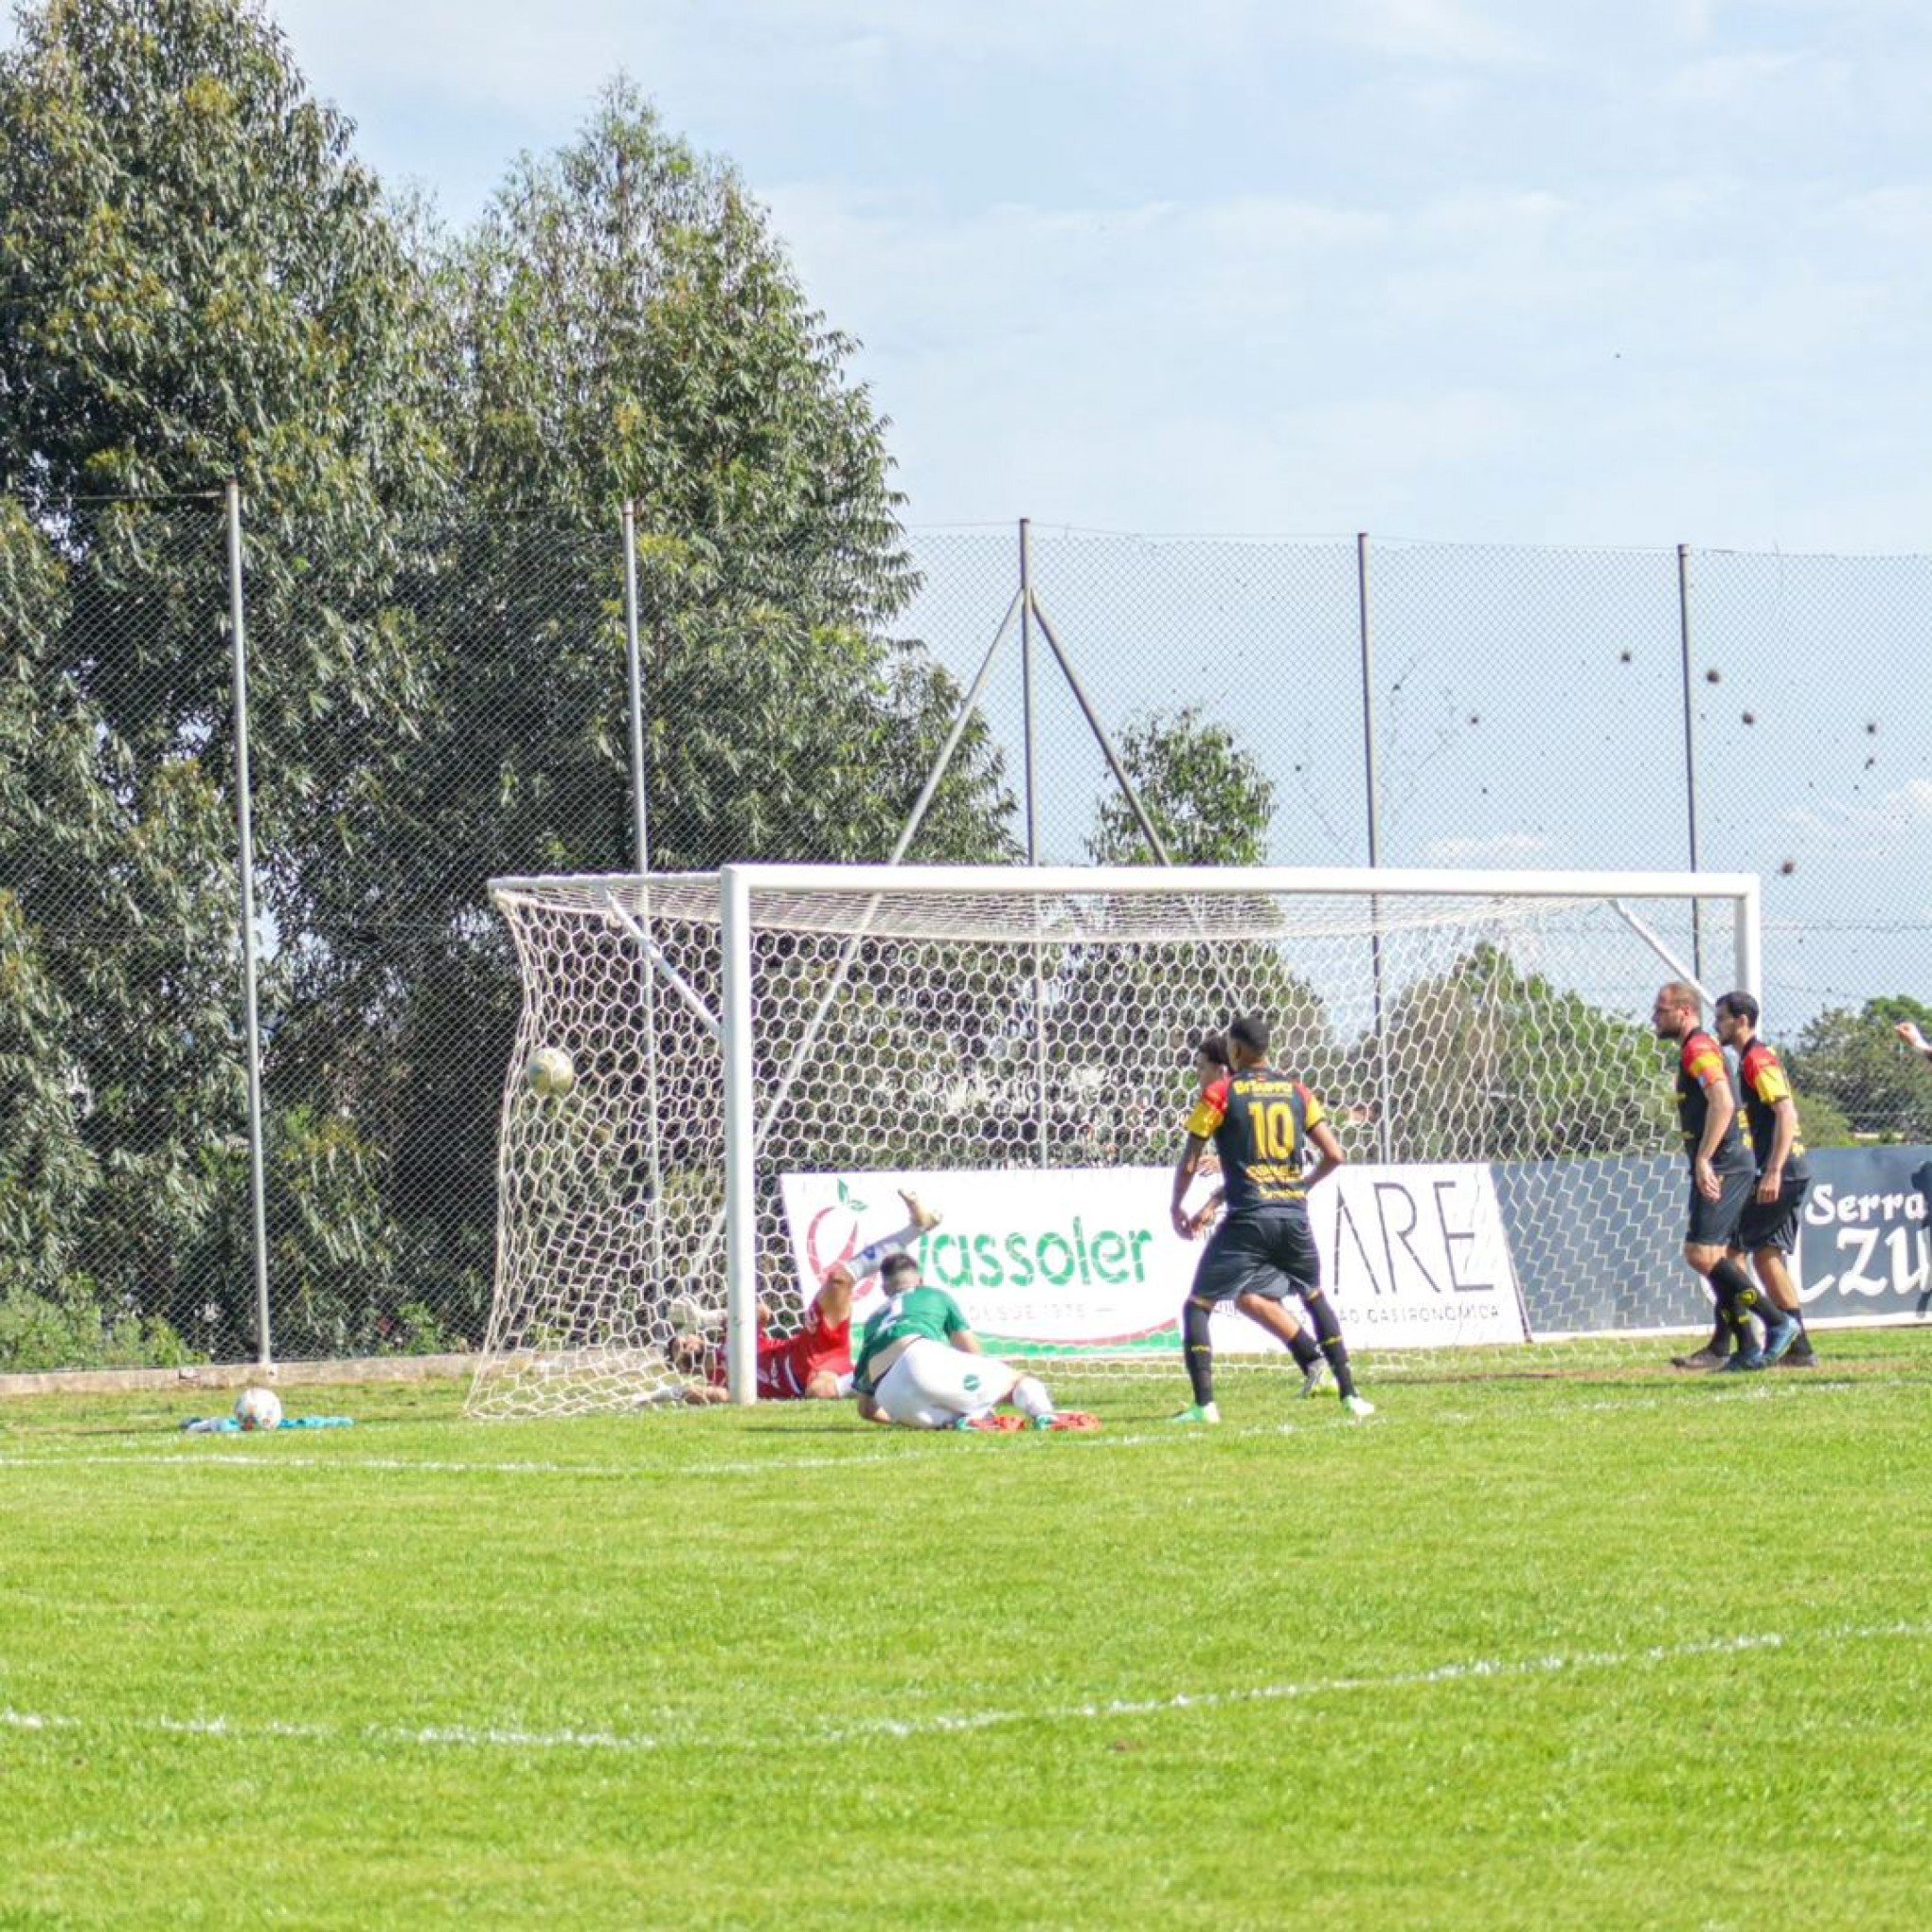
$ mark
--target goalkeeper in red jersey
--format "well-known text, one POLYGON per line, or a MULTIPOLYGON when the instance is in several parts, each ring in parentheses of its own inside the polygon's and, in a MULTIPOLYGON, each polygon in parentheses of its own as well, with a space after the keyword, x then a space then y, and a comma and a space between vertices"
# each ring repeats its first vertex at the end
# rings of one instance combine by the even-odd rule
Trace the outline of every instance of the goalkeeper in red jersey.
MULTIPOLYGON (((761 1297, 759 1301, 756 1355, 756 1389, 758 1401, 839 1400, 850 1393, 854 1366, 851 1344, 851 1309, 858 1283, 919 1238, 939 1225, 941 1218, 909 1190, 900 1190, 909 1217, 906 1225, 828 1268, 799 1327, 789 1334, 774 1335, 766 1333, 771 1312, 761 1297)), ((687 1389, 687 1400, 696 1404, 722 1403, 727 1396, 726 1350, 697 1334, 677 1336, 669 1352, 673 1369, 701 1379, 687 1389)))

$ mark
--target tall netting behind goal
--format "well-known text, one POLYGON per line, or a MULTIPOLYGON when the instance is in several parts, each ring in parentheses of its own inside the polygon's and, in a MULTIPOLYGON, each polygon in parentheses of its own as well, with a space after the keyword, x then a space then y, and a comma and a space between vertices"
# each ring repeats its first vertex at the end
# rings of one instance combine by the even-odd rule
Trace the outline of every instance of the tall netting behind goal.
MULTIPOLYGON (((585 1410, 677 1398, 732 1307, 761 1294, 780 1329, 801 1311, 799 1256, 781 1193, 781 1176, 953 1177, 1171 1167, 1194 1085, 1190 1043, 1238 1011, 1265 1013, 1274 1029, 1273 1063, 1321 1095, 1356 1173, 1485 1169, 1504 1221, 1528 1333, 1696 1325, 1705 1311, 1675 1259, 1686 1183, 1671 1107, 1672 1065, 1647 1023, 1655 987, 1704 971, 1709 993, 1757 980, 1755 881, 1663 875, 1026 871, 744 867, 706 878, 498 881, 524 975, 525 1009, 504 1096, 498 1281, 472 1411, 493 1415, 585 1410), (568 1053, 576 1079, 567 1093, 538 1093, 525 1067, 546 1046, 568 1053)), ((1148 1331, 1118 1354, 1176 1372, 1178 1334, 1148 1331)), ((1164 1225, 1165 1181, 1149 1208, 1164 1225)))

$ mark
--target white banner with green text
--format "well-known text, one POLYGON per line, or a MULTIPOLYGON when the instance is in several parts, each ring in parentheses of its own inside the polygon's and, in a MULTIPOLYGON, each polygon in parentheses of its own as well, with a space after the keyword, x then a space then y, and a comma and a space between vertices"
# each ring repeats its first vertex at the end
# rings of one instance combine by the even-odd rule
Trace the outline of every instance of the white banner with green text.
MULTIPOLYGON (((809 1297, 831 1266, 891 1234, 905 1219, 896 1190, 912 1189, 944 1218, 937 1229, 908 1243, 927 1282, 951 1292, 988 1348, 1074 1355, 1178 1351, 1178 1315, 1203 1245, 1180 1239, 1168 1222, 1171 1176, 1167 1169, 1118 1169, 783 1175, 781 1190, 798 1287, 809 1297)), ((1347 1168, 1314 1191, 1308 1203, 1329 1292, 1351 1344, 1380 1349, 1522 1342, 1528 1333, 1490 1167, 1468 1165, 1347 1168)), ((1254 1323, 1224 1310, 1213 1326, 1217 1351, 1272 1352, 1279 1346, 1254 1323)), ((862 1321, 878 1304, 876 1281, 862 1279, 856 1315, 862 1321)))

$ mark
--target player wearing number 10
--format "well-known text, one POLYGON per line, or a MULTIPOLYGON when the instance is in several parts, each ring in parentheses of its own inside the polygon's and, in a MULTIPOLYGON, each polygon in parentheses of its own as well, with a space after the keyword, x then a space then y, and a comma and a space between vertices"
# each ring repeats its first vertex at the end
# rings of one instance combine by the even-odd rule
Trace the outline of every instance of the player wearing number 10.
POLYGON ((1221 1420, 1214 1399, 1209 1316, 1214 1305, 1250 1294, 1277 1301, 1292 1292, 1303 1299, 1345 1407, 1356 1417, 1373 1414, 1373 1406, 1357 1394, 1340 1327, 1321 1286, 1319 1257, 1307 1213, 1307 1191, 1341 1167, 1345 1157, 1319 1100, 1306 1086, 1267 1066, 1270 1030, 1260 1015, 1238 1017, 1226 1029, 1231 1073, 1205 1089, 1188 1120, 1186 1142, 1175 1170, 1171 1214, 1176 1232, 1188 1239, 1193 1225, 1183 1204, 1211 1136, 1221 1163, 1226 1211, 1203 1254, 1181 1318, 1193 1403, 1175 1421, 1213 1423, 1221 1420), (1304 1145, 1313 1145, 1319 1159, 1312 1174, 1303 1171, 1304 1145))

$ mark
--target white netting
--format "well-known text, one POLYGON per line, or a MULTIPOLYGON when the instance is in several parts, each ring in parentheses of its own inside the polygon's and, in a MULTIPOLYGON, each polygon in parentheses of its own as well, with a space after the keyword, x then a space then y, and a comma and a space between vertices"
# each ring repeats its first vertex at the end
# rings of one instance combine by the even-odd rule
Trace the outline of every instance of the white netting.
MULTIPOLYGON (((1672 1274, 1683 1190, 1665 1060, 1645 1021, 1654 990, 1700 946, 1713 978, 1730 984, 1737 908, 1731 900, 1562 898, 1371 895, 1358 892, 755 891, 751 906, 760 1281, 789 1286, 795 1270, 778 1201, 779 1174, 1168 1166, 1192 1089, 1190 1041, 1237 1011, 1263 1011, 1274 1024, 1274 1061, 1324 1097, 1352 1163, 1496 1163, 1538 1333, 1655 1322, 1660 1295, 1682 1322, 1701 1318, 1692 1284, 1672 1274)), ((494 888, 522 961, 526 1003, 504 1099, 497 1295, 472 1409, 503 1415, 617 1406, 676 1393, 683 1383, 668 1357, 674 1331, 716 1333, 724 1297, 722 965, 715 878, 507 881, 494 888), (524 1078, 529 1055, 548 1046, 571 1055, 576 1085, 564 1097, 540 1097, 524 1078)))

